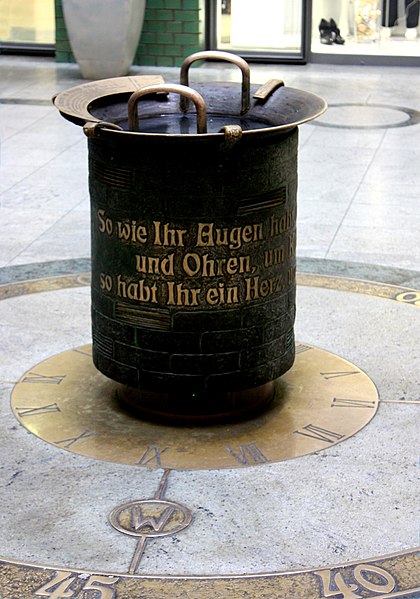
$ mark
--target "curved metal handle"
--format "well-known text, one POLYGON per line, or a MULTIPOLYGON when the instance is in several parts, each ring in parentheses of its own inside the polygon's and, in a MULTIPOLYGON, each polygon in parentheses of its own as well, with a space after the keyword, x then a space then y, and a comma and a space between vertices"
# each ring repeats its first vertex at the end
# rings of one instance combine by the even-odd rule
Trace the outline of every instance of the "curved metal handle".
POLYGON ((130 131, 138 131, 138 124, 137 103, 142 96, 155 93, 176 93, 188 99, 193 101, 196 107, 197 117, 197 134, 207 133, 207 111, 205 102, 202 96, 194 90, 186 86, 175 84, 163 84, 161 85, 151 85, 142 88, 131 95, 128 101, 128 126, 130 131))
POLYGON ((105 129, 112 130, 123 131, 122 127, 118 126, 117 124, 111 123, 104 121, 89 121, 84 124, 83 129, 85 135, 89 138, 93 138, 97 136, 100 130, 105 129))
MULTIPOLYGON (((193 54, 186 58, 181 66, 180 79, 181 85, 189 86, 189 81, 188 72, 192 63, 199 60, 212 59, 221 60, 233 63, 239 67, 242 73, 242 88, 241 109, 240 114, 246 113, 250 107, 250 69, 248 63, 239 56, 227 52, 219 51, 201 51, 193 54)), ((188 108, 188 101, 181 97, 180 106, 182 112, 186 112, 188 108)))

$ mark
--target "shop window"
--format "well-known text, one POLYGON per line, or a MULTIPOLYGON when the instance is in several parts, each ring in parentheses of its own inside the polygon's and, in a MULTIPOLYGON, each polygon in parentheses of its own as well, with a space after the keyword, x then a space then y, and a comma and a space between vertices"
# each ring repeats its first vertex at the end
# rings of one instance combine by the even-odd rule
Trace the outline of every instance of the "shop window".
POLYGON ((22 45, 49 45, 55 43, 55 19, 54 0, 0 0, 0 43, 22 45))
POLYGON ((291 0, 216 0, 216 32, 214 45, 219 49, 241 53, 242 55, 287 56, 298 58, 303 56, 303 48, 304 44, 303 27, 304 15, 306 3, 301 1, 291 0))
POLYGON ((420 56, 420 33, 419 22, 420 0, 313 0, 313 7, 312 42, 311 49, 313 53, 328 54, 343 54, 381 56, 420 56))

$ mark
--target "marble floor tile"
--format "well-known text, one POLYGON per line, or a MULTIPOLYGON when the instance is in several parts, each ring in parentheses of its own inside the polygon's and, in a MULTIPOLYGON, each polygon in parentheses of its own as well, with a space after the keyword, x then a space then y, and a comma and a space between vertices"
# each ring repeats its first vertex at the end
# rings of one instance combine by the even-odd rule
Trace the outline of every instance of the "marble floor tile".
POLYGON ((22 149, 22 147, 60 151, 79 141, 83 134, 81 130, 65 122, 59 122, 59 115, 53 106, 44 117, 35 122, 5 141, 4 147, 11 152, 16 152, 22 149))
POLYGON ((420 259, 417 251, 419 236, 418 230, 402 230, 395 228, 387 228, 363 226, 342 226, 324 258, 347 261, 357 261, 374 264, 398 267, 416 270, 420 270, 420 259))
MULTIPOLYGON (((315 123, 313 124, 309 123, 308 128, 313 130, 310 140, 310 145, 314 148, 331 148, 332 151, 343 148, 348 149, 371 149, 376 150, 382 143, 386 132, 381 129, 362 129, 340 128, 325 126, 320 126, 315 123)), ((318 122, 323 122, 323 116, 321 116, 318 122)))
POLYGON ((299 127, 299 148, 301 149, 313 136, 315 132, 315 128, 311 127, 309 123, 308 123, 299 127))
POLYGON ((10 152, 3 145, 0 149, 0 206, 2 199, 2 193, 37 171, 41 167, 51 161, 56 155, 56 151, 45 149, 41 151, 35 147, 33 148, 23 148, 22 146, 17 154, 10 152))
POLYGON ((353 203, 349 209, 343 221, 343 226, 356 227, 372 227, 384 229, 395 229, 401 231, 409 231, 418 232, 420 237, 420 233, 416 219, 418 212, 418 205, 400 203, 399 205, 378 203, 374 204, 357 203, 353 203))
POLYGON ((373 181, 367 176, 360 186, 353 200, 353 204, 390 205, 411 207, 417 226, 419 226, 419 192, 418 185, 402 182, 397 185, 388 186, 385 181, 373 181))
POLYGON ((411 109, 420 110, 420 99, 418 96, 418 73, 413 70, 408 70, 405 77, 402 79, 397 79, 393 85, 389 86, 389 82, 383 89, 373 91, 369 97, 369 103, 388 104, 396 106, 403 106, 411 108, 411 109), (413 76, 413 80, 410 83, 410 72, 413 76))
POLYGON ((90 224, 89 215, 85 211, 75 210, 70 212, 59 219, 53 213, 50 220, 54 220, 53 225, 37 237, 32 243, 27 245, 15 258, 9 261, 9 265, 23 264, 40 261, 44 262, 56 260, 65 260, 71 258, 76 258, 85 257, 90 255, 90 224))
POLYGON ((57 210, 59 216, 79 204, 88 193, 87 172, 87 158, 84 143, 77 142, 68 148, 52 157, 37 169, 0 194, 0 205, 7 207, 23 207, 33 209, 57 210))
POLYGON ((325 258, 337 232, 337 227, 333 225, 324 224, 321 222, 298 222, 297 227, 297 255, 300 257, 325 258))
POLYGON ((370 166, 366 176, 366 180, 373 184, 393 186, 397 188, 400 184, 418 187, 420 186, 419 171, 414 167, 420 163, 420 147, 408 147, 404 149, 400 147, 392 148, 387 147, 379 149, 370 166))
POLYGON ((297 215, 297 221, 298 225, 304 225, 319 224, 326 225, 338 228, 342 221, 348 209, 347 203, 337 202, 333 199, 324 201, 319 203, 300 197, 298 202, 297 215))
POLYGON ((0 206, 0 229, 2 233, 0 236, 0 266, 8 265, 12 259, 19 255, 44 233, 54 226, 57 220, 57 214, 43 210, 34 210, 23 208, 18 209, 14 207, 5 208, 0 206))
POLYGON ((382 149, 387 149, 395 151, 401 149, 413 149, 418 151, 420 146, 419 142, 420 138, 420 123, 408 127, 400 128, 394 128, 386 130, 382 146, 382 149))
POLYGON ((51 110, 49 106, 39 105, 30 105, 2 104, 0 101, 0 143, 3 143, 11 137, 16 134, 32 125, 45 117, 51 110))
POLYGON ((375 150, 361 147, 357 148, 357 160, 355 160, 355 149, 327 146, 319 147, 308 143, 301 149, 299 159, 299 182, 298 197, 307 201, 349 203, 352 199, 365 175, 374 156, 375 150))

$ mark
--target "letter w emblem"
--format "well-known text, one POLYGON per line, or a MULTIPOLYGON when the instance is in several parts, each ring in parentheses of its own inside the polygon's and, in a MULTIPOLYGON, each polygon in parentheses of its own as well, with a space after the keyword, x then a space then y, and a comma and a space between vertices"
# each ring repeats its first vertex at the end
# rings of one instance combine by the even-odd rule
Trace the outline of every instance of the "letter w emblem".
POLYGON ((151 529, 156 533, 164 532, 164 528, 176 510, 174 507, 168 506, 158 517, 150 516, 144 516, 140 506, 134 506, 131 511, 131 521, 132 529, 141 533, 142 530, 146 528, 151 529))

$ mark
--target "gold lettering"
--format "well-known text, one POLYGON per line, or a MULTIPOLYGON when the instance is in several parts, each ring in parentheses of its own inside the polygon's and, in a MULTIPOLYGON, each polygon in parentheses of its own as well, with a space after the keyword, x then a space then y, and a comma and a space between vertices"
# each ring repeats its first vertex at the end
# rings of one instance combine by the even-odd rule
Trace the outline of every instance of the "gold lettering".
POLYGON ((99 222, 99 226, 98 228, 101 233, 103 233, 105 230, 105 220, 103 217, 105 213, 105 211, 103 210, 98 210, 97 214, 99 222))
POLYGON ((254 224, 253 227, 254 236, 252 240, 253 241, 263 241, 264 239, 263 228, 263 224, 261 223, 257 223, 259 224, 254 224))
POLYGON ((275 248, 264 251, 264 267, 267 268, 284 263, 285 257, 285 253, 284 246, 280 246, 275 248))
POLYGON ((49 597, 50 599, 67 598, 75 597, 74 591, 69 589, 77 579, 77 576, 70 572, 60 571, 56 571, 52 579, 34 592, 35 596, 49 597))
POLYGON ((104 233, 105 231, 108 235, 112 235, 113 231, 113 223, 111 219, 109 218, 105 218, 105 211, 103 210, 98 210, 97 214, 99 222, 99 232, 104 233))
POLYGON ((214 224, 198 223, 197 239, 196 246, 201 247, 214 246, 213 237, 213 232, 214 224))
POLYGON ((357 584, 345 580, 343 575, 340 571, 328 569, 315 572, 313 573, 321 579, 322 593, 322 599, 340 596, 341 599, 361 599, 362 596, 359 590, 360 586, 363 590, 382 594, 387 594, 392 592, 396 586, 396 582, 393 576, 384 569, 374 565, 368 564, 357 564, 353 569, 351 573, 354 579, 357 584), (369 574, 375 581, 368 579, 366 574, 369 574))
POLYGON ((199 255, 194 253, 188 253, 184 256, 183 263, 183 269, 185 273, 189 276, 193 276, 197 275, 200 271, 201 263, 199 255))
POLYGON ((139 300, 139 298, 138 294, 139 288, 137 283, 129 283, 127 287, 127 295, 128 299, 135 300, 139 300))
POLYGON ((211 288, 207 290, 206 300, 209 305, 218 305, 219 303, 219 296, 218 289, 216 288, 211 288))
POLYGON ((130 299, 135 301, 149 303, 158 303, 157 292, 157 287, 156 283, 151 286, 147 285, 143 279, 135 282, 128 282, 123 280, 121 275, 118 275, 117 280, 117 295, 121 297, 130 299))
POLYGON ((253 229, 252 225, 245 225, 247 226, 243 227, 242 234, 242 239, 244 243, 249 243, 253 241, 253 229))
POLYGON ((234 257, 232 257, 227 260, 226 267, 226 271, 228 275, 233 275, 237 273, 238 271, 239 266, 239 262, 238 258, 234 257))
POLYGON ((259 277, 257 276, 255 277, 246 279, 246 295, 245 299, 246 301, 250 301, 254 299, 259 299, 259 277))
POLYGON ((196 253, 188 253, 183 257, 182 266, 185 273, 189 276, 211 277, 238 274, 242 274, 251 272, 251 265, 250 256, 245 256, 225 258, 210 258, 208 254, 200 255, 196 253))
POLYGON ((260 241, 264 240, 263 233, 263 227, 262 223, 253 224, 242 227, 236 227, 229 229, 228 227, 218 228, 212 223, 198 223, 196 247, 204 247, 225 246, 231 249, 240 249, 243 244, 260 241))
POLYGON ((91 575, 82 589, 86 591, 90 590, 95 591, 100 594, 100 599, 113 599, 116 597, 116 593, 114 589, 109 588, 119 582, 119 578, 115 577, 99 575, 91 575))
POLYGON ((195 306, 199 305, 199 297, 201 290, 200 288, 196 288, 192 289, 183 287, 183 283, 167 282, 168 295, 167 300, 167 305, 186 306, 195 306))
POLYGON ((257 276, 245 279, 246 289, 245 300, 248 301, 256 300, 277 293, 283 289, 283 280, 281 274, 277 277, 266 279, 261 279, 257 276))
POLYGON ((295 210, 294 208, 284 214, 279 218, 273 215, 270 217, 269 224, 270 238, 281 234, 290 229, 294 226, 295 220, 295 210))
POLYGON ((227 291, 226 305, 227 304, 235 304, 239 303, 239 288, 237 287, 227 287, 226 291, 227 291))
POLYGON ((127 222, 117 222, 117 232, 118 238, 127 241, 129 240, 134 243, 138 242, 143 244, 147 242, 147 228, 143 225, 139 225, 136 220, 132 220, 131 223, 127 222))
POLYGON ((407 291, 409 292, 398 293, 400 294, 396 295, 394 299, 397 301, 405 303, 409 303, 416 306, 420 306, 420 292, 412 291, 407 291))
POLYGON ((343 599, 362 599, 362 595, 356 594, 358 588, 356 584, 346 583, 341 573, 330 570, 323 570, 313 573, 320 577, 322 585, 322 592, 323 594, 322 599, 326 599, 332 597, 337 597, 339 596, 343 599), (333 590, 334 586, 338 590, 333 590))
POLYGON ((162 274, 166 276, 173 276, 174 274, 174 254, 170 254, 161 259, 160 267, 162 274))
POLYGON ((209 305, 231 304, 235 304, 239 303, 239 288, 236 286, 232 286, 226 287, 224 283, 219 283, 217 287, 213 287, 208 289, 206 293, 206 300, 209 305))
POLYGON ((154 244, 159 246, 184 247, 184 236, 188 230, 184 229, 171 228, 168 223, 163 224, 159 221, 153 221, 154 231, 154 244))
POLYGON ((208 254, 205 254, 202 258, 202 270, 201 275, 204 277, 212 277, 216 275, 216 269, 218 275, 223 269, 223 267, 226 263, 226 259, 221 259, 217 260, 209 259, 208 254))
POLYGON ((367 590, 377 593, 390 593, 396 588, 396 582, 392 575, 382 568, 368 564, 357 564, 354 569, 354 576, 356 581, 367 590), (378 584, 369 580, 365 575, 365 573, 376 575, 384 582, 378 584))
POLYGON ((294 232, 290 235, 289 240, 289 257, 291 257, 295 256, 296 252, 296 233, 294 232))
POLYGON ((259 294, 263 297, 267 297, 270 291, 270 285, 268 280, 265 279, 261 281, 261 282, 259 290, 259 294))
POLYGON ((111 292, 113 287, 113 281, 111 276, 104 273, 100 273, 100 289, 109 292, 111 292))
MULTIPOLYGON (((61 571, 56 571, 53 577, 46 584, 34 591, 35 596, 49 597, 51 599, 74 598, 79 595, 77 589, 78 575, 71 572, 61 571), (71 585, 75 585, 73 590, 71 585)), ((115 595, 115 590, 110 588, 119 582, 119 578, 115 577, 99 575, 91 575, 83 586, 82 593, 84 595, 83 591, 95 591, 100 594, 101 599, 114 599, 115 595)))
POLYGON ((136 255, 136 272, 144 274, 155 274, 157 275, 162 274, 166 276, 174 276, 174 259, 175 255, 172 253, 162 258, 160 257, 154 257, 143 255, 136 255))

